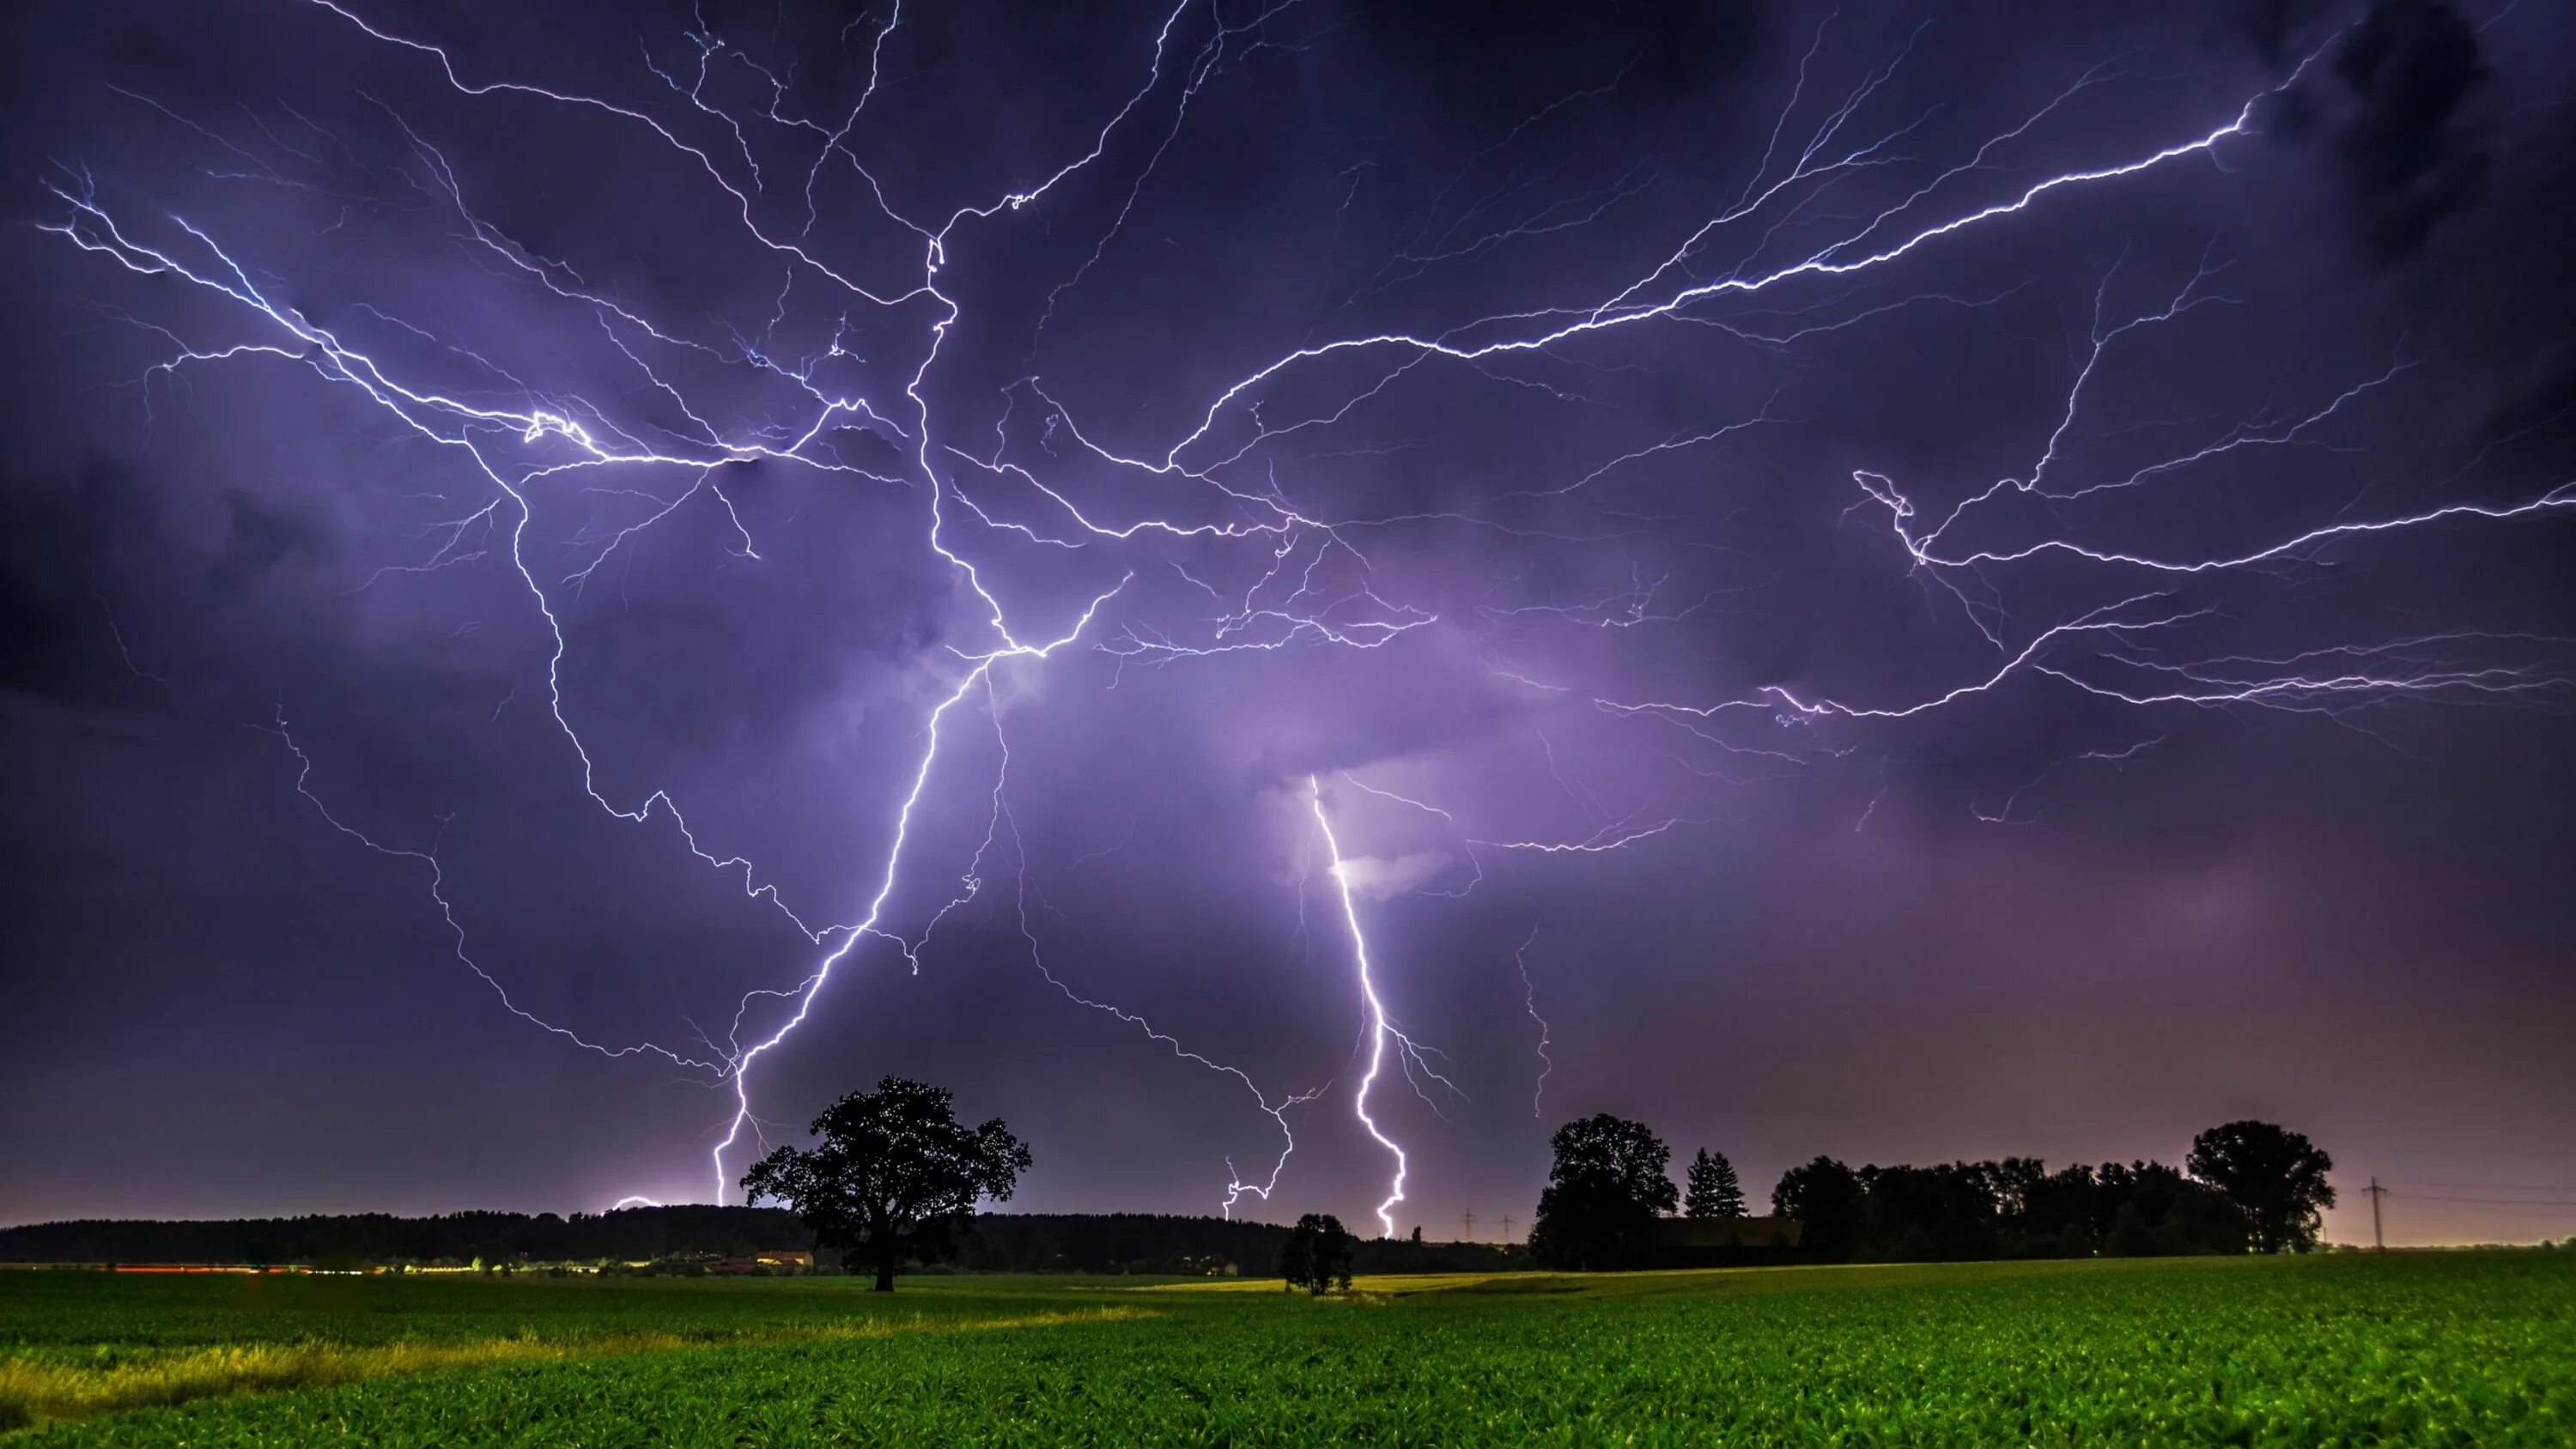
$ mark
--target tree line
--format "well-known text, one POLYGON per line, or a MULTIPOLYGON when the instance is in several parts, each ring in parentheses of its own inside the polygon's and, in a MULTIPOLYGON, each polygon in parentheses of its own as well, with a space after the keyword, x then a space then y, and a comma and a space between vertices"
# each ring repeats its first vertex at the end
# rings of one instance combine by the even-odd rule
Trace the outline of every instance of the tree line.
MULTIPOLYGON (((286 1263, 338 1266, 614 1262, 811 1249, 824 1267, 871 1268, 880 1291, 891 1291, 899 1268, 956 1262, 976 1270, 1278 1274, 1314 1293, 1346 1284, 1354 1271, 1429 1272, 1522 1266, 1509 1246, 1356 1240, 1330 1215, 1309 1214, 1293 1227, 1145 1215, 986 1217, 975 1232, 980 1203, 1007 1201, 1033 1155, 997 1118, 970 1129, 957 1121, 946 1090, 889 1076, 872 1092, 848 1093, 813 1122, 814 1147, 779 1146, 743 1177, 748 1200, 771 1199, 789 1210, 711 1207, 647 1208, 593 1215, 466 1213, 417 1220, 374 1215, 202 1223, 73 1222, 0 1230, 0 1261, 286 1263)), ((1801 1224, 1795 1259, 1832 1261, 2304 1251, 2316 1245, 2320 1209, 2334 1205, 2330 1158, 2301 1135, 2268 1123, 2240 1120, 2198 1134, 2182 1171, 2149 1162, 2048 1169, 2036 1159, 1854 1169, 1823 1155, 1784 1174, 1770 1197, 1774 1214, 1801 1224)), ((1695 1219, 1737 1219, 1746 1207, 1739 1178, 1724 1155, 1703 1148, 1689 1165, 1687 1199, 1669 1177, 1670 1148, 1644 1124, 1602 1114, 1566 1124, 1552 1136, 1552 1167, 1527 1250, 1542 1266, 1581 1270, 1635 1268, 1670 1260, 1670 1216, 1678 1206, 1695 1219)))
MULTIPOLYGON (((2303 1136, 2269 1123, 2243 1119, 2198 1133, 2181 1171, 2150 1162, 2048 1169, 2038 1158, 1856 1169, 1824 1155, 1785 1173, 1771 1195, 1775 1216, 1797 1221, 1796 1257, 1810 1262, 2304 1251, 2316 1245, 2322 1208, 2334 1205, 2330 1157, 2303 1136)), ((792 1205, 822 1245, 875 1266, 879 1290, 891 1290, 898 1266, 961 1258, 978 1202, 1007 1200, 1032 1154, 998 1119, 969 1130, 955 1119, 947 1091, 890 1077, 875 1090, 845 1096, 814 1122, 815 1148, 779 1147, 744 1178, 747 1195, 792 1205)), ((1739 1218, 1746 1204, 1738 1176, 1723 1154, 1702 1148, 1689 1165, 1687 1201, 1669 1174, 1670 1147, 1646 1125, 1604 1113, 1566 1124, 1551 1137, 1552 1169, 1534 1218, 1529 1250, 1540 1265, 1591 1272, 1669 1264, 1679 1244, 1668 1226, 1677 1206, 1699 1220, 1739 1218)), ((1362 1246, 1331 1214, 1306 1214, 1275 1248, 1271 1272, 1315 1295, 1350 1284, 1362 1246)))
MULTIPOLYGON (((795 1213, 772 1207, 681 1205, 568 1215, 474 1212, 424 1217, 365 1214, 215 1221, 89 1220, 0 1228, 0 1263, 307 1265, 330 1268, 520 1266, 664 1261, 676 1265, 696 1257, 742 1258, 782 1250, 814 1251, 822 1271, 841 1271, 842 1253, 821 1246, 795 1213)), ((1173 1214, 980 1213, 954 1239, 955 1257, 931 1270, 1006 1273, 1152 1274, 1272 1276, 1292 1225, 1173 1214)), ((1358 1244, 1357 1270, 1368 1273, 1426 1273, 1528 1267, 1526 1252, 1496 1244, 1419 1243, 1397 1238, 1358 1244)))
MULTIPOLYGON (((1796 1259, 1821 1262, 2304 1252, 2317 1246, 2323 1208, 2334 1206, 2330 1157, 2299 1133, 2249 1119, 2198 1133, 2181 1170, 2155 1162, 2072 1164, 2052 1171, 2038 1158, 1856 1168, 1825 1155, 1785 1172, 1770 1196, 1772 1213, 1800 1224, 1796 1259)), ((1534 1221, 1529 1248, 1541 1265, 1573 1271, 1648 1267, 1666 1259, 1667 1221, 1678 1205, 1692 1219, 1741 1217, 1747 1207, 1736 1173, 1723 1154, 1701 1148, 1687 1168, 1687 1198, 1669 1177, 1670 1148, 1643 1123, 1601 1114, 1564 1125, 1552 1137, 1553 1166, 1534 1221)))
POLYGON ((639 1261, 697 1252, 736 1257, 764 1251, 812 1249, 813 1237, 793 1213, 778 1209, 687 1205, 562 1215, 479 1211, 419 1217, 361 1214, 199 1221, 105 1220, 65 1221, 0 1229, 0 1262, 278 1264, 357 1267, 397 1264, 460 1266, 473 1263, 639 1261))

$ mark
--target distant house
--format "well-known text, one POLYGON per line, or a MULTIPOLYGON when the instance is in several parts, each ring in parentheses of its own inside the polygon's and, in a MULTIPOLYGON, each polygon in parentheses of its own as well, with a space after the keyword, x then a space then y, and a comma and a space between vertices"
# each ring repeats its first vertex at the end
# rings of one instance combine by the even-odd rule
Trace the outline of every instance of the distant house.
POLYGON ((1769 1216, 1704 1218, 1670 1217, 1658 1219, 1656 1266, 1673 1268, 1732 1266, 1778 1261, 1793 1253, 1801 1241, 1802 1223, 1795 1219, 1769 1216))

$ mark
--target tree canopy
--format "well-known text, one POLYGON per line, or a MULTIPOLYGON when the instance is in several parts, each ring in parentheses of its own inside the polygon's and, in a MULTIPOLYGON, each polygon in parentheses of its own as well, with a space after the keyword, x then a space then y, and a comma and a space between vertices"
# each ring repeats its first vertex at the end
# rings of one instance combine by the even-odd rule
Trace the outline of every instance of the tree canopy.
POLYGON ((1301 1216, 1279 1254, 1280 1272, 1290 1290, 1301 1288, 1318 1297, 1336 1286, 1347 1292, 1351 1282, 1352 1264, 1357 1242, 1334 1215, 1309 1213, 1301 1216))
POLYGON ((1809 1163, 1786 1171, 1774 1189, 1771 1200, 1775 1215, 1798 1220, 1803 1224, 1802 1243, 1812 1254, 1830 1259, 1852 1253, 1861 1239, 1861 1208, 1863 1191, 1858 1175, 1842 1161, 1820 1155, 1809 1163))
POLYGON ((1785 1172, 1771 1197, 1774 1213, 1801 1221, 1804 1255, 1823 1261, 1929 1261, 2040 1257, 2131 1256, 2243 1253, 2249 1236, 2246 1217, 2223 1193, 2155 1162, 2072 1164, 2052 1172, 2032 1157, 1942 1164, 1851 1167, 1825 1156, 1785 1172))
POLYGON ((971 1220, 978 1199, 1007 1200, 1032 1160, 1029 1150, 996 1118, 970 1130, 956 1120, 949 1091, 889 1075, 871 1092, 850 1093, 828 1107, 811 1125, 819 1145, 807 1150, 783 1145, 753 1166, 741 1181, 750 1202, 769 1198, 795 1209, 820 1244, 840 1251, 850 1261, 874 1260, 877 1291, 893 1291, 896 1268, 907 1258, 926 1264, 955 1256, 957 1235, 971 1220))
POLYGON ((2260 1253, 2307 1252, 2316 1245, 2321 1227, 2321 1209, 2335 1205, 2336 1194, 2327 1177, 2333 1166, 2332 1158, 2303 1135, 2263 1121, 2240 1120, 2205 1130, 2196 1136, 2185 1166, 2193 1176, 2219 1189, 2244 1212, 2253 1249, 2260 1253))
POLYGON ((1739 1217, 1745 1215, 1746 1201, 1737 1174, 1725 1155, 1702 1148, 1697 1151, 1686 1172, 1685 1216, 1697 1219, 1739 1217))
POLYGON ((1540 1197, 1530 1236, 1531 1251, 1541 1263, 1554 1268, 1593 1271, 1641 1266, 1654 1250, 1657 1218, 1675 1208, 1679 1194, 1667 1174, 1669 1147, 1643 1124, 1603 1113, 1561 1126, 1550 1140, 1554 1158, 1547 1186, 1540 1197))

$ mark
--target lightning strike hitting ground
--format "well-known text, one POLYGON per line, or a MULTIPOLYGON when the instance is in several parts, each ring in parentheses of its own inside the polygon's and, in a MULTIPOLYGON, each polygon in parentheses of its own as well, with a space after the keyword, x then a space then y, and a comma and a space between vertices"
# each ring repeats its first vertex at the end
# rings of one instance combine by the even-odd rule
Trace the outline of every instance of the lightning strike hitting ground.
POLYGON ((1395 1159, 1387 1194, 1375 1210, 1387 1237, 1396 1234, 1392 1209, 1404 1200, 1404 1186, 1408 1160, 1402 1147, 1388 1136, 1369 1112, 1369 1094, 1383 1066, 1389 1041, 1396 1041, 1401 1051, 1412 1047, 1393 1026, 1376 989, 1366 940, 1342 854, 1325 809, 1319 782, 1311 776, 1307 782, 1310 807, 1319 833, 1326 846, 1328 863, 1349 935, 1357 979, 1363 1004, 1367 1064, 1354 1092, 1353 1111, 1366 1133, 1395 1159))

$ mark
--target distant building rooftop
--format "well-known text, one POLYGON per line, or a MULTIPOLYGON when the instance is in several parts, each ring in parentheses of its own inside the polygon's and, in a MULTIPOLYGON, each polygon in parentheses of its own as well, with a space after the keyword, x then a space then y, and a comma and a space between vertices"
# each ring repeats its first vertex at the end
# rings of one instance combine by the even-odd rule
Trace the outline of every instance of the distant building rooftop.
POLYGON ((1793 1248, 1800 1244, 1802 1224, 1799 1220, 1782 1217, 1765 1217, 1663 1218, 1658 1220, 1658 1243, 1664 1249, 1793 1248))

